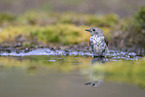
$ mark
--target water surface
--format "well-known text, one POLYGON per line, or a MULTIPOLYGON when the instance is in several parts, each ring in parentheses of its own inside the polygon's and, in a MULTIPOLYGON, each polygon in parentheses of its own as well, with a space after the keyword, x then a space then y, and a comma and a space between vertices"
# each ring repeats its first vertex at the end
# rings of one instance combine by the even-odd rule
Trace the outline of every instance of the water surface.
MULTIPOLYGON (((99 68, 100 69, 92 69, 93 66, 104 66, 110 63, 110 61, 119 60, 121 56, 118 55, 114 56, 110 54, 113 57, 105 58, 101 58, 93 59, 91 56, 87 55, 86 56, 82 55, 71 55, 67 56, 63 55, 48 55, 18 56, 0 57, 0 97, 143 97, 145 96, 144 71, 143 72, 143 76, 139 77, 134 76, 134 79, 128 80, 128 76, 123 76, 119 75, 118 77, 106 74, 104 70, 103 71, 99 68), (92 63, 96 62, 99 64, 94 64, 92 63)), ((129 61, 134 62, 130 60, 138 60, 138 57, 131 58, 131 56, 129 61)))

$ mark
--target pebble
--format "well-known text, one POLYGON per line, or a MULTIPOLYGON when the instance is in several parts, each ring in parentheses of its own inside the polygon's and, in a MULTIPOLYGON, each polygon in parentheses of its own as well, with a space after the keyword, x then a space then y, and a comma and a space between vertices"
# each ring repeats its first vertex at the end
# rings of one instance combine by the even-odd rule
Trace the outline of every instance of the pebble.
MULTIPOLYGON (((8 52, 6 51, 1 51, 0 56, 23 56, 38 55, 46 55, 51 56, 49 55, 60 56, 69 56, 67 55, 72 56, 89 56, 91 57, 92 55, 90 51, 77 51, 73 50, 75 51, 71 50, 55 50, 51 48, 41 48, 33 50, 29 50, 28 48, 24 49, 26 50, 20 51, 21 50, 8 52)), ((128 52, 120 51, 122 52, 111 50, 110 51, 107 55, 107 58, 109 58, 115 61, 122 59, 127 60, 139 60, 140 57, 136 56, 136 53, 132 52, 128 52)), ((54 60, 48 60, 51 61, 56 61, 54 60)))

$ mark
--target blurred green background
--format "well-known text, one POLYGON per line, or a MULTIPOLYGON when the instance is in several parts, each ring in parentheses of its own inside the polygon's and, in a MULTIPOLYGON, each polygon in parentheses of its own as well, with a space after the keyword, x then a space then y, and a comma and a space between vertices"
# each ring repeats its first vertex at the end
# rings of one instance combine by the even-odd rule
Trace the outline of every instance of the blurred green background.
POLYGON ((17 46, 26 47, 47 46, 51 44, 59 44, 63 45, 74 44, 78 44, 89 40, 89 34, 83 30, 90 27, 98 27, 102 28, 105 34, 108 39, 110 44, 114 45, 119 48, 132 47, 136 46, 141 48, 145 48, 145 44, 141 41, 145 38, 144 32, 145 26, 144 28, 145 14, 145 8, 141 6, 145 5, 144 0, 133 1, 131 0, 107 0, 109 1, 103 0, 63 0, 8 0, 1 0, 0 3, 0 44, 2 47, 17 46))

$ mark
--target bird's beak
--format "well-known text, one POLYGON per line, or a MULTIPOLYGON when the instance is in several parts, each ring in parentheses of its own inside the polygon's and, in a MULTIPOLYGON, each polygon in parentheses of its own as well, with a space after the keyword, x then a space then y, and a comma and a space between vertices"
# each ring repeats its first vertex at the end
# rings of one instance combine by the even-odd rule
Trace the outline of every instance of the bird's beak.
POLYGON ((90 29, 86 29, 84 30, 90 32, 90 29))

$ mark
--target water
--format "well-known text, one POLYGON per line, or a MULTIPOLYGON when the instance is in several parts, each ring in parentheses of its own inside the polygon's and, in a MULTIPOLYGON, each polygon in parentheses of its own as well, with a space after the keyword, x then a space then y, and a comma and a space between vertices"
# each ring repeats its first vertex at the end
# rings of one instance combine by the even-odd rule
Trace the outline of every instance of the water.
POLYGON ((100 67, 100 66, 110 65, 110 63, 115 61, 120 62, 120 60, 130 60, 126 62, 134 62, 131 60, 140 60, 140 57, 136 56, 135 53, 120 52, 112 51, 108 54, 108 58, 97 58, 93 59, 90 52, 82 52, 80 53, 76 51, 67 53, 65 52, 59 54, 55 51, 53 51, 46 49, 40 49, 26 53, 20 52, 22 53, 17 54, 13 52, 11 53, 1 52, 0 63, 0 97, 145 97, 145 92, 144 75, 140 77, 134 76, 133 79, 129 80, 128 76, 114 76, 106 74, 104 70, 98 69, 94 66, 100 67), (92 64, 96 62, 99 64, 92 64))

